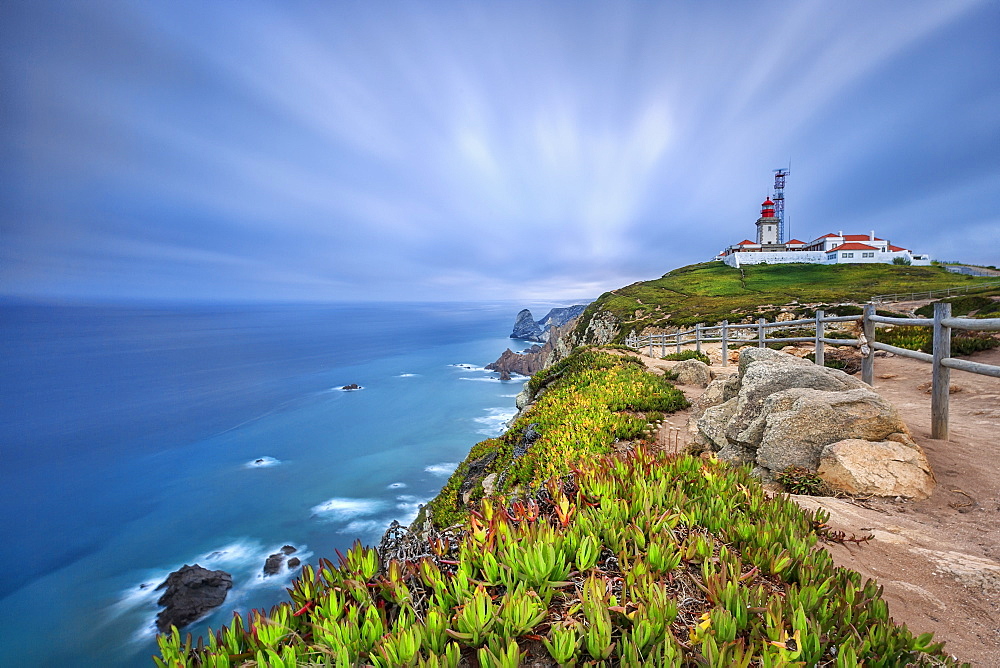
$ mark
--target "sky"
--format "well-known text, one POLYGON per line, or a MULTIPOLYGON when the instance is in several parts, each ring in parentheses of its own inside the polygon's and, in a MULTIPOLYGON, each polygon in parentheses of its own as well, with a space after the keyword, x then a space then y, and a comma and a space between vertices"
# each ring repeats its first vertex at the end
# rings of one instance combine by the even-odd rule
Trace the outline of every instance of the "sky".
POLYGON ((785 192, 790 235, 806 241, 828 232, 869 233, 941 260, 1000 264, 1000 4, 994 0, 726 2, 449 1, 407 2, 4 0, 0 3, 0 296, 67 300, 407 301, 498 299, 582 299, 715 256, 723 247, 755 235, 755 223, 777 167, 792 166, 785 192))

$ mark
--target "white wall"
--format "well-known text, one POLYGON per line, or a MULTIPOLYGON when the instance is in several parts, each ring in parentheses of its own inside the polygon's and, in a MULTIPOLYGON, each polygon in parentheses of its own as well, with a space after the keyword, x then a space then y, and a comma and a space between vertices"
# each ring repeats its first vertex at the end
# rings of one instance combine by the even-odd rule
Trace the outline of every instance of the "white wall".
POLYGON ((789 251, 785 252, 737 252, 723 257, 723 263, 738 269, 741 265, 760 264, 806 263, 827 264, 868 263, 892 263, 894 257, 903 257, 911 260, 913 266, 926 266, 931 264, 930 256, 913 256, 908 252, 848 251, 854 254, 854 258, 840 258, 841 254, 846 251, 838 251, 836 259, 828 260, 827 253, 820 251, 789 251), (865 252, 874 252, 874 257, 866 258, 861 255, 865 252), (918 259, 924 257, 928 259, 918 259))
POLYGON ((825 259, 825 253, 818 251, 788 251, 784 252, 739 252, 728 255, 723 260, 728 265, 737 268, 742 265, 755 264, 811 263, 823 263, 825 259))

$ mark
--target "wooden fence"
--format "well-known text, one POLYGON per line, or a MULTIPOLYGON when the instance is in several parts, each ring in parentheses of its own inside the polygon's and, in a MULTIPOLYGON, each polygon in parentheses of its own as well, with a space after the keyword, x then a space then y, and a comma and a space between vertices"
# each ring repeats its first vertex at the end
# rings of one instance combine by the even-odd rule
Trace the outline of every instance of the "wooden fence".
POLYGON ((691 329, 670 334, 630 335, 626 341, 627 346, 640 350, 647 348, 649 356, 653 357, 658 347, 661 357, 666 356, 668 347, 679 353, 683 346, 694 344, 696 352, 701 352, 704 342, 721 342, 722 366, 728 366, 729 344, 745 345, 754 344, 762 348, 771 343, 813 343, 815 352, 815 362, 820 365, 825 364, 824 345, 844 345, 858 347, 862 354, 862 380, 869 385, 874 385, 874 351, 880 350, 930 363, 932 374, 932 438, 947 440, 950 381, 950 369, 1000 378, 1000 367, 951 357, 951 330, 1000 332, 1000 319, 955 318, 951 316, 951 303, 934 303, 934 318, 897 318, 876 315, 874 302, 865 305, 863 315, 826 317, 823 310, 817 310, 814 318, 777 322, 769 322, 762 318, 755 323, 731 324, 727 321, 714 325, 699 324, 691 329), (877 324, 933 327, 933 353, 929 354, 876 342, 877 324), (843 339, 826 337, 825 324, 857 321, 862 325, 859 338, 843 339), (766 330, 788 328, 814 328, 813 336, 768 338, 766 330))

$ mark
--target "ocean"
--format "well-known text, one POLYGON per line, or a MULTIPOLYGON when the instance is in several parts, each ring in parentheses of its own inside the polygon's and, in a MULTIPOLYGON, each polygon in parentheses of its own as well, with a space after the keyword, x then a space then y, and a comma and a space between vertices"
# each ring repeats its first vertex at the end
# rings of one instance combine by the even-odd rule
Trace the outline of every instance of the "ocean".
POLYGON ((507 337, 520 304, 428 304, 71 306, 5 302, 0 307, 0 525, 7 560, 0 570, 0 666, 149 666, 155 652, 156 586, 183 563, 231 572, 235 584, 222 607, 183 630, 198 635, 254 608, 267 608, 287 598, 285 589, 298 570, 263 576, 265 558, 287 544, 308 564, 359 541, 375 543, 391 520, 410 522, 420 505, 433 497, 474 443, 503 431, 524 378, 503 382, 482 367, 514 343, 507 337), (344 392, 340 387, 354 383, 362 389, 344 392))

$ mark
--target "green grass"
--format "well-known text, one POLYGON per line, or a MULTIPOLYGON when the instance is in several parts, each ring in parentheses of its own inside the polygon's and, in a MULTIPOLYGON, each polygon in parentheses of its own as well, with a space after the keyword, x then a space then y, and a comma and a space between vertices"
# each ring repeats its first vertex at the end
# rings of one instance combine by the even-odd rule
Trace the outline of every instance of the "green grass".
MULTIPOLYGON (((877 294, 931 290, 977 284, 997 279, 952 274, 939 267, 918 267, 881 264, 859 265, 822 265, 806 264, 745 266, 741 272, 718 261, 678 268, 658 279, 636 283, 604 294, 589 306, 579 321, 576 331, 580 342, 587 342, 587 326, 598 312, 611 313, 620 324, 614 343, 620 343, 630 334, 651 326, 689 326, 699 322, 718 323, 727 318, 732 322, 748 317, 768 317, 769 313, 760 311, 760 305, 785 305, 793 302, 823 305, 829 313, 848 315, 859 307, 835 306, 843 302, 864 302, 877 294)), ((802 307, 800 317, 812 316, 813 309, 802 307)))
MULTIPOLYGON (((876 341, 898 347, 925 352, 929 354, 933 354, 933 335, 931 327, 913 326, 895 326, 876 330, 876 341)), ((951 345, 951 356, 963 356, 982 351, 1000 347, 1000 339, 987 332, 952 330, 951 345)))
MULTIPOLYGON (((995 302, 987 295, 981 295, 977 294, 954 297, 940 300, 936 302, 922 306, 915 310, 915 314, 921 316, 929 318, 933 317, 934 303, 950 303, 952 307, 952 316, 966 316, 972 314, 993 317, 1000 311, 1000 302, 995 302)), ((1000 294, 999 290, 994 290, 993 293, 1000 294)))
POLYGON ((695 359, 702 362, 707 365, 711 365, 711 361, 708 355, 692 350, 685 350, 678 353, 670 353, 661 358, 668 361, 682 361, 691 359, 695 359))
MULTIPOLYGON (((582 458, 609 452, 616 441, 640 439, 654 412, 659 416, 688 406, 683 394, 663 378, 647 373, 642 362, 633 356, 617 355, 597 349, 578 349, 562 361, 535 374, 528 383, 529 390, 535 395, 544 389, 533 407, 520 416, 503 436, 478 443, 452 475, 440 494, 428 503, 435 525, 443 529, 467 518, 468 509, 458 494, 462 484, 468 478, 469 464, 490 451, 498 455, 487 469, 485 474, 496 473, 500 492, 530 485, 538 481, 565 474, 582 458), (530 425, 541 435, 521 458, 514 458, 515 449, 530 425)), ((477 484, 475 493, 481 493, 481 484, 477 484)))

